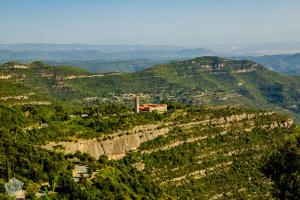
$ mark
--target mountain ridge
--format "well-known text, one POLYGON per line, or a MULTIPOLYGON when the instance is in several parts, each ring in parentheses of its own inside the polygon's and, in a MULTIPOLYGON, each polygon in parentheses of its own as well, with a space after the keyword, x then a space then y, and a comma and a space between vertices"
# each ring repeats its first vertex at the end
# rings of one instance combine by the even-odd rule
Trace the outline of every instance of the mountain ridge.
MULTIPOLYGON (((30 82, 30 77, 34 77, 42 83, 45 91, 49 93, 51 98, 55 98, 65 101, 81 101, 88 98, 93 98, 100 102, 104 99, 121 101, 130 99, 130 94, 142 94, 157 102, 167 100, 178 101, 195 104, 203 103, 214 104, 242 104, 261 107, 275 106, 283 108, 292 112, 300 113, 299 102, 300 102, 299 79, 274 72, 252 61, 244 60, 240 61, 217 57, 206 56, 187 60, 158 65, 138 72, 121 74, 117 73, 99 74, 82 71, 78 69, 72 72, 72 68, 57 68, 41 63, 36 62, 30 65, 48 66, 47 71, 42 68, 30 69, 13 69, 10 78, 6 80, 2 80, 2 84, 7 83, 11 80, 17 85, 23 81, 23 86, 36 87, 38 82, 30 82), (28 76, 28 80, 26 77, 20 78, 23 75, 28 76)), ((9 71, 3 71, 3 64, 0 72, 9 74, 9 71)))
POLYGON ((81 50, 79 49, 49 51, 45 50, 23 50, 19 51, 5 50, 0 50, 0 60, 8 61, 29 60, 42 60, 59 61, 68 60, 79 61, 102 60, 106 61, 111 60, 117 60, 124 59, 122 60, 139 59, 170 59, 189 58, 198 56, 209 55, 213 55, 217 53, 213 51, 208 49, 201 48, 191 49, 154 49, 142 49, 138 50, 132 49, 120 51, 110 51, 94 49, 81 50))

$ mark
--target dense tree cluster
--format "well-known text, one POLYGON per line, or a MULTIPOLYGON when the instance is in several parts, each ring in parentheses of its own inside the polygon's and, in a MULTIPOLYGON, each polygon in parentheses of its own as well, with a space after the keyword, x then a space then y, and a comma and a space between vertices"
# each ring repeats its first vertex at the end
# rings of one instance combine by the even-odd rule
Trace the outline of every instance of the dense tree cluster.
POLYGON ((270 178, 271 178, 274 183, 273 193, 276 198, 290 200, 288 199, 297 199, 300 197, 300 139, 299 132, 296 138, 287 142, 272 154, 267 160, 265 164, 262 169, 263 172, 270 178))

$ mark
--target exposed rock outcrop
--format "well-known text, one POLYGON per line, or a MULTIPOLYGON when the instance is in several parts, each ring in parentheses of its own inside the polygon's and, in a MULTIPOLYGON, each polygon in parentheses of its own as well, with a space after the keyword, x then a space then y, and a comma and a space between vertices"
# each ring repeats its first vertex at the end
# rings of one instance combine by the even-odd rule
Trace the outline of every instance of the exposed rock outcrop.
MULTIPOLYGON (((63 146, 65 153, 74 153, 77 151, 90 154, 93 157, 97 159, 102 155, 106 155, 110 159, 121 159, 130 151, 136 150, 141 144, 145 142, 150 141, 160 136, 168 134, 169 130, 175 126, 186 129, 194 127, 200 125, 216 124, 222 126, 228 126, 229 123, 241 121, 247 119, 249 120, 254 118, 256 116, 265 116, 274 114, 274 112, 263 112, 265 113, 249 114, 245 113, 223 117, 222 118, 208 119, 203 120, 184 124, 163 124, 162 128, 161 125, 156 125, 152 124, 148 125, 138 126, 129 131, 119 131, 115 133, 110 135, 92 139, 80 139, 77 141, 68 142, 64 141, 56 143, 57 142, 51 142, 43 147, 49 150, 53 150, 57 146, 63 146)), ((290 118, 286 122, 280 123, 275 122, 269 126, 270 128, 283 127, 288 127, 292 126, 293 122, 290 118)), ((198 138, 192 138, 186 141, 179 141, 178 143, 172 145, 176 145, 175 146, 185 142, 190 142, 202 139, 202 137, 198 138)), ((252 127, 248 130, 251 131, 252 127)))
POLYGON ((12 75, 1 75, 0 73, 0 80, 6 80, 12 78, 12 75))
POLYGON ((127 152, 137 149, 143 142, 155 139, 159 136, 168 133, 169 128, 156 129, 159 127, 156 125, 149 125, 147 126, 140 126, 136 127, 132 130, 130 134, 126 135, 126 134, 121 135, 120 132, 110 135, 111 140, 107 137, 103 137, 94 139, 86 140, 82 140, 71 142, 60 142, 58 143, 52 142, 45 146, 46 149, 52 150, 55 146, 60 145, 64 147, 65 153, 74 153, 78 151, 90 154, 92 157, 97 158, 103 154, 107 155, 109 159, 120 159, 124 157, 127 152))
POLYGON ((80 78, 89 78, 98 77, 102 77, 105 75, 103 74, 97 74, 95 75, 73 75, 65 76, 64 79, 68 80, 80 78))

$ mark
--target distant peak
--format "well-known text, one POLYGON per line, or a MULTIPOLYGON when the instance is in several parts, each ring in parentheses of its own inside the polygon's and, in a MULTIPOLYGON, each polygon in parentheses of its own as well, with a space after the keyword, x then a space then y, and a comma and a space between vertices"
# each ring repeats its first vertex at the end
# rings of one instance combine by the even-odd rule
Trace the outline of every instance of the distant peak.
POLYGON ((253 65, 257 65, 258 64, 252 61, 246 60, 233 60, 231 59, 214 56, 202 56, 204 57, 199 57, 192 59, 184 61, 183 61, 184 63, 199 64, 206 64, 213 65, 217 64, 232 65, 239 65, 244 67, 247 66, 253 65))
POLYGON ((166 71, 169 68, 173 70, 177 70, 181 73, 183 73, 179 71, 183 70, 186 72, 195 73, 195 72, 199 73, 203 72, 208 73, 249 73, 253 72, 260 68, 260 65, 252 61, 244 60, 232 60, 227 58, 223 58, 214 56, 205 56, 201 57, 196 58, 183 61, 174 62, 170 64, 166 65, 161 65, 154 68, 154 69, 159 71, 162 66, 166 71))

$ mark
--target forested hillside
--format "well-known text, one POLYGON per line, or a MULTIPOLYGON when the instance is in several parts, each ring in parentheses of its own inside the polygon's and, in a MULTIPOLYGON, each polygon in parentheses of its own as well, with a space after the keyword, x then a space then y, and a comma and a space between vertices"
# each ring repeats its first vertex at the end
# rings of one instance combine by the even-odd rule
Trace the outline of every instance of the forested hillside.
POLYGON ((213 104, 234 105, 239 104, 244 106, 264 108, 269 107, 283 110, 297 115, 300 111, 300 83, 298 78, 284 75, 274 72, 254 62, 245 60, 241 61, 237 61, 214 57, 202 57, 189 60, 160 65, 139 72, 123 74, 117 73, 96 74, 85 71, 78 68, 68 67, 52 67, 40 62, 36 62, 26 65, 22 65, 14 63, 7 63, 2 65, 0 70, 1 97, 1 101, 18 104, 23 103, 50 103, 54 101, 63 101, 88 104, 110 102, 127 102, 132 100, 132 95, 137 94, 143 95, 148 99, 156 102, 168 100, 169 101, 177 101, 190 104, 204 104, 215 105, 213 104))
MULTIPOLYGON (((281 148, 283 141, 296 141, 299 134, 295 128, 293 121, 289 117, 270 111, 254 110, 229 107, 194 107, 182 105, 169 104, 169 110, 166 114, 150 113, 134 114, 127 106, 121 105, 92 106, 92 107, 48 105, 32 106, 1 106, 0 113, 1 120, 0 179, 1 199, 9 199, 5 193, 4 184, 10 178, 15 177, 24 182, 24 192, 28 199, 33 199, 37 196, 46 199, 146 199, 199 198, 205 199, 216 198, 264 198, 269 199, 274 197, 273 188, 285 194, 292 191, 292 187, 282 190, 283 182, 279 183, 270 172, 264 170, 264 166, 279 166, 264 161, 270 156, 285 156, 279 153, 273 155, 275 149, 281 148), (105 150, 103 154, 96 157, 82 149, 72 152, 68 152, 68 145, 77 143, 81 144, 90 138, 95 138, 94 142, 103 142, 111 145, 106 147, 113 151, 105 150), (142 134, 140 143, 130 150, 126 144, 121 143, 117 144, 118 138, 129 137, 134 134, 142 134), (75 169, 79 166, 87 167, 86 176, 79 176, 75 169), (50 141, 62 141, 51 150, 44 148, 50 141), (119 153, 123 146, 125 154, 121 157, 112 156, 111 152, 119 153), (156 136, 155 132, 161 133, 156 136), (147 130, 151 131, 146 135, 147 130)), ((290 176, 288 171, 285 175, 287 181, 290 176)), ((96 148, 95 144, 88 148, 96 148)))

